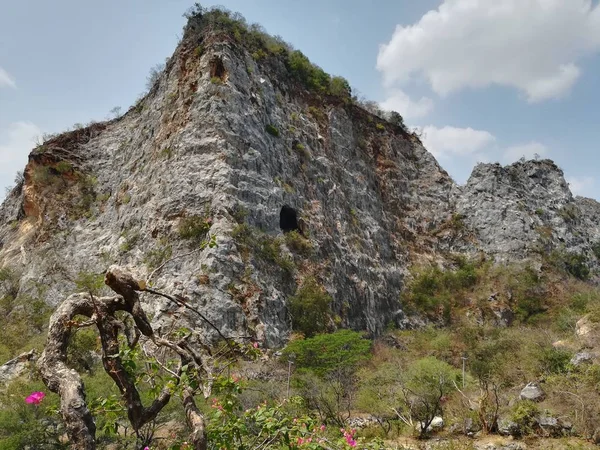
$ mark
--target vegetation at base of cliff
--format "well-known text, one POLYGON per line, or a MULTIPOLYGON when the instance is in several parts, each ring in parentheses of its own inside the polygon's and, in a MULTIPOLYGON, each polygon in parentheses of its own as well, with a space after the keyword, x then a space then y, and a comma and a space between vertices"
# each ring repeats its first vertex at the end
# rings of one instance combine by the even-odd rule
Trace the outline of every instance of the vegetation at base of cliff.
POLYGON ((294 295, 288 299, 288 307, 291 318, 293 330, 301 333, 307 337, 311 337, 318 333, 324 332, 329 328, 332 317, 331 305, 333 300, 324 288, 319 284, 315 278, 311 277, 305 279, 294 295))
POLYGON ((505 321, 523 323, 550 321, 564 313, 570 297, 564 298, 564 291, 577 292, 581 291, 588 295, 595 295, 589 287, 577 280, 586 280, 590 275, 585 256, 570 253, 555 251, 545 257, 545 266, 540 270, 526 264, 499 265, 483 260, 468 261, 462 257, 456 258, 453 265, 444 269, 437 266, 423 266, 413 268, 413 276, 401 298, 404 309, 409 312, 420 314, 439 323, 450 324, 467 311, 476 311, 483 321, 500 321, 499 315, 503 315, 505 321))

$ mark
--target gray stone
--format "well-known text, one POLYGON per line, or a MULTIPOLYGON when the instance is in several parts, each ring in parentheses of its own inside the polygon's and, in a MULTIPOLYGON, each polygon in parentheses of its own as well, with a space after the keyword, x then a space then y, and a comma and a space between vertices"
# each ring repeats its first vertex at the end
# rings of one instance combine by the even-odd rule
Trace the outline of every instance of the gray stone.
MULTIPOLYGON (((561 170, 550 160, 520 162, 504 167, 497 164, 478 164, 465 186, 458 186, 415 136, 387 127, 382 131, 374 128, 379 119, 355 105, 323 104, 321 118, 309 113, 308 93, 292 82, 282 60, 256 61, 247 50, 231 42, 207 38, 202 55, 192 55, 202 37, 194 26, 190 27, 152 90, 122 117, 65 134, 31 152, 24 182, 10 191, 0 208, 0 267, 11 266, 21 274, 20 295, 37 296, 36 286, 45 285, 44 300, 56 307, 75 287, 72 281, 80 271, 102 273, 112 262, 134 271, 143 280, 154 271, 147 264, 150 256, 167 252, 177 256, 152 275, 153 287, 185 298, 227 336, 251 336, 265 347, 283 346, 291 331, 286 301, 296 291, 303 259, 281 243, 280 254, 295 257, 297 267, 287 270, 257 254, 245 255, 242 242, 232 236, 243 211, 244 221, 272 241, 283 236, 279 227, 279 211, 285 203, 296 209, 306 225, 319 278, 330 295, 341 326, 381 334, 389 324, 403 329, 423 325, 426 320, 406 317, 399 299, 412 263, 424 258, 444 265, 448 254, 476 255, 482 252, 499 262, 538 258, 537 250, 544 245, 590 255, 592 243, 600 240, 600 203, 572 196, 561 170), (58 162, 66 162, 88 177, 97 197, 87 211, 77 213, 61 195, 79 191, 75 185, 56 193, 42 186, 33 174, 58 162), (217 245, 192 252, 193 244, 180 238, 178 229, 183 217, 208 214, 217 245), (226 72, 222 84, 211 83, 211 60, 220 59, 226 72), (264 131, 268 124, 280 130, 278 138, 264 131)), ((174 308, 168 301, 145 294, 142 299, 158 330, 172 326, 174 308)), ((178 325, 191 327, 207 340, 217 334, 199 318, 185 314, 178 325)), ((508 325, 512 319, 505 309, 495 310, 498 324, 508 325)), ((589 258, 591 269, 599 267, 597 259, 589 258)))
POLYGON ((521 390, 519 398, 522 400, 528 400, 532 401, 537 402, 543 401, 547 395, 545 393, 537 382, 530 382, 521 390))
POLYGON ((500 419, 498 422, 498 433, 505 436, 520 436, 520 429, 517 423, 508 419, 500 419))
POLYGON ((31 363, 35 361, 36 355, 35 351, 31 350, 16 357, 0 366, 0 385, 6 384, 18 377, 26 373, 29 369, 31 363))
POLYGON ((579 365, 587 363, 591 363, 593 361, 594 357, 591 353, 587 352, 581 352, 576 354, 575 354, 570 361, 571 364, 575 366, 579 366, 579 365))

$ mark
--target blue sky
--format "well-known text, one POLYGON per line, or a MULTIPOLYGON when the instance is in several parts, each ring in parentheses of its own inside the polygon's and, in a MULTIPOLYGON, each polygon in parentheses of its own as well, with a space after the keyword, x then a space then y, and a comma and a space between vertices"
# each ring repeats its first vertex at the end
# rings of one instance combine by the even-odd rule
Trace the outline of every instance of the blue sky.
MULTIPOLYGON (((466 181, 476 161, 507 163, 537 154, 554 159, 562 168, 575 193, 599 199, 600 133, 598 106, 600 102, 600 9, 596 0, 382 0, 376 3, 356 0, 276 0, 220 0, 221 5, 243 14, 249 22, 259 22, 272 34, 279 34, 330 73, 345 76, 362 95, 404 115, 408 124, 422 129, 425 145, 460 184, 466 181)), ((74 124, 103 119, 115 105, 127 109, 143 90, 149 69, 172 54, 185 21, 181 15, 193 2, 176 0, 140 0, 89 2, 70 0, 0 0, 0 185, 11 185, 16 170, 23 168, 37 135, 65 130, 74 124)))

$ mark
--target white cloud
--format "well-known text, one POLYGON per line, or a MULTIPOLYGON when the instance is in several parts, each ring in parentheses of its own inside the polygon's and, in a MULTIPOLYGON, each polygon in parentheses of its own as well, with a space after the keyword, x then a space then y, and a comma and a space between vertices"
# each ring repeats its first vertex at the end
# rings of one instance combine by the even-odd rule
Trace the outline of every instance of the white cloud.
POLYGON ((538 142, 532 142, 525 144, 512 146, 508 148, 504 151, 504 157, 505 161, 511 163, 516 161, 523 157, 527 159, 532 159, 538 156, 543 156, 548 153, 547 148, 542 144, 538 142))
POLYGON ((414 101, 403 91, 399 89, 393 89, 386 100, 380 104, 381 108, 390 111, 397 111, 402 115, 404 119, 410 119, 423 117, 429 113, 434 107, 433 101, 429 98, 425 97, 420 98, 418 101, 414 101))
POLYGON ((566 181, 569 183, 570 188, 571 192, 575 195, 593 195, 592 189, 594 188, 595 184, 595 179, 590 176, 582 176, 580 177, 567 177, 566 181))
POLYGON ((16 84, 14 80, 7 71, 5 71, 1 66, 0 68, 0 88, 3 87, 7 87, 16 88, 16 84))
POLYGON ((426 149, 430 151, 437 158, 447 158, 451 156, 468 156, 484 150, 495 141, 495 137, 490 133, 486 131, 469 128, 459 128, 447 126, 440 128, 433 126, 427 126, 422 128, 422 140, 426 149))
POLYGON ((482 88, 493 84, 517 88, 524 93, 531 103, 566 95, 580 76, 581 70, 576 64, 578 60, 600 50, 600 6, 588 0, 445 0, 437 10, 429 10, 416 24, 405 26, 398 25, 389 42, 380 48, 376 67, 382 72, 386 86, 401 85, 416 76, 424 76, 435 92, 443 96, 465 88, 482 88))
MULTIPOLYGON (((8 186, 12 184, 16 172, 23 169, 26 165, 29 152, 35 145, 35 139, 43 133, 36 125, 30 122, 16 122, 9 125, 6 130, 0 130, 0 183, 4 186, 8 186)), ((4 192, 0 192, 0 197, 3 193, 4 192)))

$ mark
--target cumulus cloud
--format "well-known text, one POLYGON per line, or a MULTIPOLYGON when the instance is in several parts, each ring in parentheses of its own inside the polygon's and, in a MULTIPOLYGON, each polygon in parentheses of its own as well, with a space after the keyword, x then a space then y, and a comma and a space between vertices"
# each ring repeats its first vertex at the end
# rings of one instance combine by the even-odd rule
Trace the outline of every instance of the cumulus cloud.
POLYGON ((425 147, 437 158, 447 158, 453 156, 468 156, 484 150, 495 141, 495 137, 487 131, 470 128, 459 128, 448 126, 442 128, 438 128, 434 126, 427 126, 422 128, 422 140, 425 147))
POLYGON ((425 117, 433 108, 434 104, 431 98, 423 97, 416 101, 412 100, 405 92, 399 89, 393 89, 389 94, 387 99, 379 105, 385 110, 392 111, 397 111, 402 115, 404 119, 411 119, 425 117))
POLYGON ((581 176, 579 177, 575 176, 573 177, 567 177, 566 180, 569 184, 571 192, 575 195, 579 195, 583 196, 592 194, 592 191, 595 185, 595 179, 590 176, 581 176))
POLYGON ((7 71, 0 67, 0 88, 3 87, 7 87, 16 88, 16 84, 14 80, 7 71))
MULTIPOLYGON (((35 145, 35 139, 43 133, 36 125, 30 122, 16 122, 11 124, 4 130, 0 130, 0 183, 4 186, 8 186, 12 184, 16 172, 23 169, 27 162, 27 158, 30 151, 35 145)), ((0 196, 4 194, 0 191, 0 196)))
POLYGON ((548 152, 546 147, 542 144, 538 142, 532 142, 525 144, 512 146, 508 148, 504 151, 504 157, 505 161, 511 163, 516 161, 523 157, 527 159, 532 159, 538 156, 542 156, 547 155, 548 152))
POLYGON ((566 95, 582 73, 577 61, 600 50, 600 6, 590 0, 444 0, 438 9, 429 11, 416 23, 406 26, 397 26, 389 42, 380 47, 376 67, 382 72, 386 86, 401 85, 413 78, 423 76, 429 83, 433 91, 443 96, 467 88, 481 88, 493 85, 514 87, 524 93, 531 103, 566 95))

